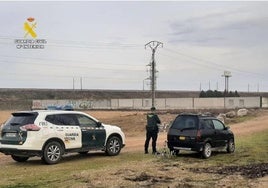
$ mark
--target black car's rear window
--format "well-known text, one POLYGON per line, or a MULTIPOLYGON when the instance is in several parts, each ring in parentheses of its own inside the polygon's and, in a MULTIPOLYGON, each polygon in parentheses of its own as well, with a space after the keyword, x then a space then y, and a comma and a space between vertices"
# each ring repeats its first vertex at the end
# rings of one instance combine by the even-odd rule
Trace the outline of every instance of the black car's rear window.
POLYGON ((173 123, 171 127, 171 128, 176 129, 182 130, 193 129, 197 129, 198 127, 198 118, 197 116, 189 115, 185 115, 181 116, 177 116, 177 117, 173 123))
POLYGON ((20 125, 33 124, 37 116, 37 113, 12 113, 12 117, 6 122, 6 125, 20 125))

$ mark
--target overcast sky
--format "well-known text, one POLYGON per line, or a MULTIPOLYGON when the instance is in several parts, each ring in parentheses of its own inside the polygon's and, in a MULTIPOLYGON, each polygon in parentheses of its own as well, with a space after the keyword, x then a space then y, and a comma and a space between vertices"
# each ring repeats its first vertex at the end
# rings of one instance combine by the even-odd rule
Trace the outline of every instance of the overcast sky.
MULTIPOLYGON (((157 90, 200 90, 217 89, 223 92, 225 85, 223 76, 224 71, 230 71, 232 76, 229 80, 229 90, 248 91, 268 91, 268 2, 214 2, 210 1, 184 2, 180 1, 166 2, 146 2, 142 1, 134 2, 94 2, 90 1, 74 2, 8 2, 0 1, 0 88, 44 88, 81 89, 81 78, 83 89, 150 89, 148 79, 152 52, 150 48, 145 48, 145 44, 151 41, 158 41, 163 43, 163 49, 160 45, 156 51, 155 56, 157 71, 157 90), (28 17, 36 18, 31 24, 36 23, 34 31, 37 35, 36 39, 46 39, 45 49, 17 49, 15 39, 24 39, 26 32, 23 28, 28 17)), ((25 39, 32 39, 29 33, 25 39)))

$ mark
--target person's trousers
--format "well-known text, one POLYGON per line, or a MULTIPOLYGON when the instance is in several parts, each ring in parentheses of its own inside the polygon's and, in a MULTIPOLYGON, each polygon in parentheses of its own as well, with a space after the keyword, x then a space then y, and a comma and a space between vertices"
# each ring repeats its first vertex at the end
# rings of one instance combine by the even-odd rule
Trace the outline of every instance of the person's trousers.
POLYGON ((152 137, 152 150, 154 154, 156 151, 156 143, 158 134, 157 132, 153 132, 147 131, 146 135, 145 146, 144 144, 145 152, 148 153, 148 149, 150 140, 152 137))

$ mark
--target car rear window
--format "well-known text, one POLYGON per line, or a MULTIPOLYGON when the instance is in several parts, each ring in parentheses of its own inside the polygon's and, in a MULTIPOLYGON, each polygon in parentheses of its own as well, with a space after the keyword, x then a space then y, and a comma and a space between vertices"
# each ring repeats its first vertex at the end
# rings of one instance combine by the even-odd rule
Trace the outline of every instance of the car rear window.
POLYGON ((198 125, 198 118, 197 116, 189 115, 184 115, 182 116, 178 116, 173 123, 171 127, 171 128, 176 129, 182 130, 193 129, 197 129, 198 125))
POLYGON ((36 113, 12 113, 12 117, 6 122, 6 125, 20 125, 33 124, 38 114, 36 113))

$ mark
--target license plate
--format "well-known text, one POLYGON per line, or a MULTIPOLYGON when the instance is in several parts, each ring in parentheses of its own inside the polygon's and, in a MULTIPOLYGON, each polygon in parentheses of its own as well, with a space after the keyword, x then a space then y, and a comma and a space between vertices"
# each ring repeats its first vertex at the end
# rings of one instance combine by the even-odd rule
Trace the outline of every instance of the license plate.
POLYGON ((16 137, 16 133, 6 133, 5 136, 8 137, 16 137))
POLYGON ((179 139, 180 140, 185 140, 185 137, 184 136, 180 136, 179 139))

